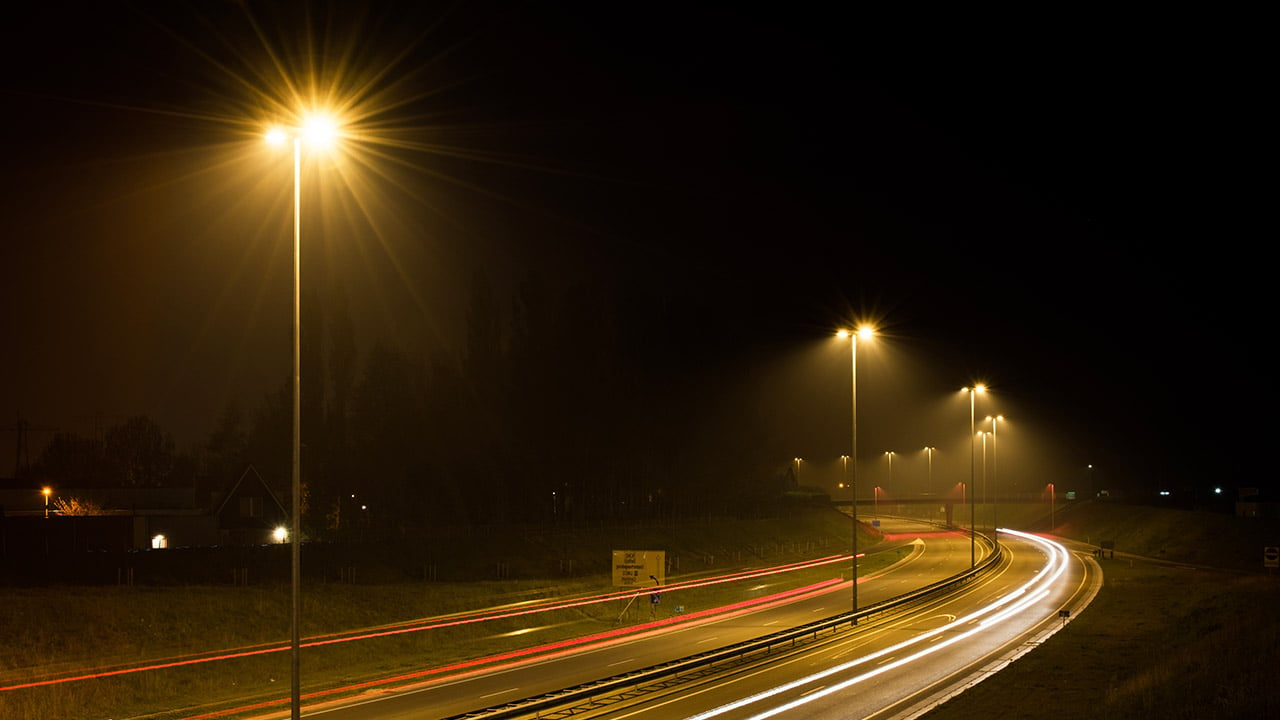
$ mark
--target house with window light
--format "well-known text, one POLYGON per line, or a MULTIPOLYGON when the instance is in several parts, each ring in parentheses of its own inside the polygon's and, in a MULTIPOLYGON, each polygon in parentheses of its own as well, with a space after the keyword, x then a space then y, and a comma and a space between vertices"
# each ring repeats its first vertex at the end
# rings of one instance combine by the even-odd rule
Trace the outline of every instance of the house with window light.
POLYGON ((193 488, 63 488, 10 480, 0 485, 0 548, 10 551, 33 548, 72 552, 115 551, 195 547, 264 545, 285 542, 291 517, 279 499, 253 466, 249 466, 229 488, 203 497, 193 488))
POLYGON ((273 490, 268 486, 251 464, 221 498, 212 513, 217 530, 219 545, 255 545, 285 542, 287 538, 286 530, 290 525, 290 515, 273 490))

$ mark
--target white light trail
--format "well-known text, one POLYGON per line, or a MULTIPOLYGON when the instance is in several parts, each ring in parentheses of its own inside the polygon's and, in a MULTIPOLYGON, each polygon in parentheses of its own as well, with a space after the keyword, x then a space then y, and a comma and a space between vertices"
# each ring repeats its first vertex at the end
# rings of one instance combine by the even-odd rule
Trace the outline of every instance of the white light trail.
POLYGON ((1056 542, 1018 531, 1003 528, 998 531, 1037 543, 1046 551, 1048 561, 1044 569, 1022 586, 974 612, 925 633, 862 657, 693 716, 688 720, 706 720, 757 703, 918 644, 922 644, 940 634, 982 618, 973 628, 870 671, 809 693, 802 697, 753 715, 750 720, 761 720, 801 707, 805 704, 843 690, 962 641, 995 624, 1009 619, 1044 598, 1067 568, 1068 553, 1065 548, 1056 542))

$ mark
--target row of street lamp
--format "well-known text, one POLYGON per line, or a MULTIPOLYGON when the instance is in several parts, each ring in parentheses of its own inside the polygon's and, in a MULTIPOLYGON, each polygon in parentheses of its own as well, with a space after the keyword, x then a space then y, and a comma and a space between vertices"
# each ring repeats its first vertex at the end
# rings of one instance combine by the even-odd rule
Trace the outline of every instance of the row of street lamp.
MULTIPOLYGON (((852 544, 852 605, 854 613, 858 610, 857 545, 857 362, 858 339, 869 341, 876 334, 870 326, 863 326, 854 331, 841 329, 836 334, 839 339, 849 339, 851 351, 851 402, 852 418, 851 455, 841 455, 845 475, 850 477, 848 484, 852 496, 851 511, 853 523, 852 544), (849 472, 849 459, 854 458, 852 475, 849 472)), ((961 390, 970 396, 970 480, 968 487, 973 488, 975 472, 976 419, 975 415, 976 395, 986 393, 986 387, 980 383, 961 390)), ((969 491, 968 498, 970 509, 971 567, 976 565, 976 510, 975 493, 969 491)), ((995 473, 994 457, 995 453, 996 429, 1003 416, 996 415, 986 417, 992 423, 993 467, 993 482, 995 473)), ((929 484, 932 488, 932 458, 935 447, 925 446, 929 462, 929 484)), ((892 478, 893 451, 885 451, 890 483, 892 478)), ((878 502, 880 487, 875 487, 875 513, 878 518, 878 502)), ((985 433, 983 437, 984 457, 984 504, 985 500, 985 433)), ((796 458, 797 478, 799 474, 800 458, 796 458)))
MULTIPOLYGON (((301 166, 304 147, 324 147, 333 143, 341 134, 334 120, 316 114, 304 119, 300 125, 292 128, 273 128, 265 135, 268 141, 277 146, 291 141, 293 166, 293 331, 292 498, 291 564, 291 719, 300 719, 300 545, 302 538, 301 523, 300 437, 301 409, 300 355, 301 215, 301 166)), ((852 511, 854 531, 852 535, 852 605, 855 612, 858 608, 857 543, 857 352, 859 340, 870 341, 875 333, 871 327, 863 326, 854 330, 840 329, 836 337, 849 340, 851 352, 851 454, 841 457, 853 496, 852 511)), ((976 385, 964 390, 970 393, 971 485, 973 481, 974 395, 985 392, 985 386, 976 385)), ((971 546, 974 542, 973 498, 970 491, 971 519, 971 546)), ((931 484, 933 447, 925 447, 928 452, 931 484)), ((801 458, 795 459, 795 472, 798 483, 801 467, 801 458)), ((891 479, 893 451, 886 452, 891 479)), ((993 451, 996 419, 992 419, 993 451)), ((976 564, 976 551, 971 550, 971 562, 976 564)), ((876 489, 877 517, 879 488, 876 489)), ((48 495, 46 491, 46 517, 48 495)))

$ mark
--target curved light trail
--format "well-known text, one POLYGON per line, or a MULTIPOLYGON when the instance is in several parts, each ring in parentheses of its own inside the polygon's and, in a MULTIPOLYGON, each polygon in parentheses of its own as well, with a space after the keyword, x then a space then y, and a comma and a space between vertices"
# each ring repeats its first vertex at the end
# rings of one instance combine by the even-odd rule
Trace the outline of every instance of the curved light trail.
POLYGON ((1059 543, 1023 532, 1001 528, 1000 532, 1025 539, 1040 545, 1047 555, 1046 567, 1031 580, 981 609, 905 641, 850 661, 693 716, 688 720, 706 720, 768 700, 778 695, 850 670, 866 663, 925 642, 945 632, 951 631, 974 622, 974 627, 901 658, 884 664, 872 670, 811 692, 801 697, 750 716, 751 720, 761 720, 802 707, 806 704, 833 694, 965 640, 993 625, 1010 619, 1047 595, 1050 588, 1067 569, 1068 551, 1059 543))

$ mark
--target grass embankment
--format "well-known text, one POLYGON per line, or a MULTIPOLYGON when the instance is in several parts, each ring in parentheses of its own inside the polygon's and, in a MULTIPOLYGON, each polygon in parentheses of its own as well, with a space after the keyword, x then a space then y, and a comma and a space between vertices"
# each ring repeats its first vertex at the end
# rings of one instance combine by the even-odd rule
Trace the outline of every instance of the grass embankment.
MULTIPOLYGON (((289 636, 289 587, 281 586, 42 588, 0 589, 0 687, 104 671, 121 664, 286 642, 289 636)), ((521 558, 543 563, 546 556, 558 557, 556 568, 608 568, 611 549, 665 550, 674 565, 668 581, 847 552, 849 519, 833 511, 805 512, 782 519, 626 529, 622 531, 576 531, 507 538, 505 564, 513 577, 522 577, 521 558)), ((286 651, 48 685, 0 691, 0 718, 76 719, 148 717, 157 720, 189 716, 204 711, 288 698, 291 655, 286 651)), ((648 608, 642 603, 623 616, 619 600, 585 607, 309 648, 303 654, 304 694, 388 676, 396 676, 649 620, 648 608)), ((302 635, 306 637, 369 628, 536 599, 613 591, 608 572, 550 578, 461 583, 303 584, 302 635)), ((751 597, 759 580, 663 594, 662 613, 667 614, 679 603, 689 612, 751 597)), ((839 576, 848 569, 835 565, 792 575, 768 588, 777 591, 839 576)), ((867 573, 882 562, 873 557, 861 563, 867 573)), ((870 536, 859 538, 863 548, 875 542, 870 536)), ((462 556, 475 550, 459 546, 455 552, 462 556)))
MULTIPOLYGON (((1097 503, 1059 504, 1054 533, 1085 542, 1114 541, 1119 555, 1102 559, 1105 585, 1093 604, 1035 652, 926 716, 930 720, 1132 717, 1189 718, 1280 718, 1280 696, 1270 679, 1280 654, 1280 577, 1258 573, 1263 545, 1280 545, 1280 524, 1211 514, 1097 503), (1124 553, 1231 570, 1153 563, 1124 553)), ((288 640, 288 585, 235 587, 0 589, 0 686, 118 663, 288 640)), ((835 514, 816 513, 780 520, 598 532, 555 533, 508 539, 513 576, 520 577, 519 557, 557 557, 557 567, 600 569, 611 549, 663 549, 681 565, 668 579, 841 552, 848 541, 848 523, 835 514)), ((0 693, 1 718, 174 718, 205 709, 287 697, 290 670, 288 652, 0 693)), ((619 604, 556 613, 306 650, 303 676, 309 691, 540 644, 591 630, 618 628, 619 604), (506 635, 532 626, 543 628, 534 634, 506 635)), ((610 590, 608 576, 593 572, 555 578, 463 583, 304 584, 303 634, 307 636, 369 627, 530 599, 610 590)), ((742 597, 747 589, 740 585, 702 593, 664 594, 664 611, 681 602, 691 611, 742 597)), ((1030 505, 999 508, 999 524, 1041 532, 1050 530, 1046 507, 1030 505)), ((796 585, 819 579, 813 574, 791 580, 796 585)), ((622 623, 648 619, 637 611, 622 623)), ((863 563, 865 573, 873 571, 874 556, 863 563)), ((979 507, 978 527, 990 524, 979 507)))
MULTIPOLYGON (((1009 667, 924 716, 928 720, 1123 718, 1199 719, 1280 717, 1280 692, 1273 680, 1280 654, 1280 577, 1261 573, 1263 546, 1280 544, 1280 523, 1205 513, 1097 503, 1068 506, 1056 516, 1055 534, 1084 542, 1114 541, 1117 555, 1100 559, 1105 584, 1092 605, 1044 644, 1009 667), (1158 558, 1188 565, 1154 562, 1145 558, 1158 558)), ((1047 516, 1030 522, 1034 530, 1048 530, 1047 516)))

